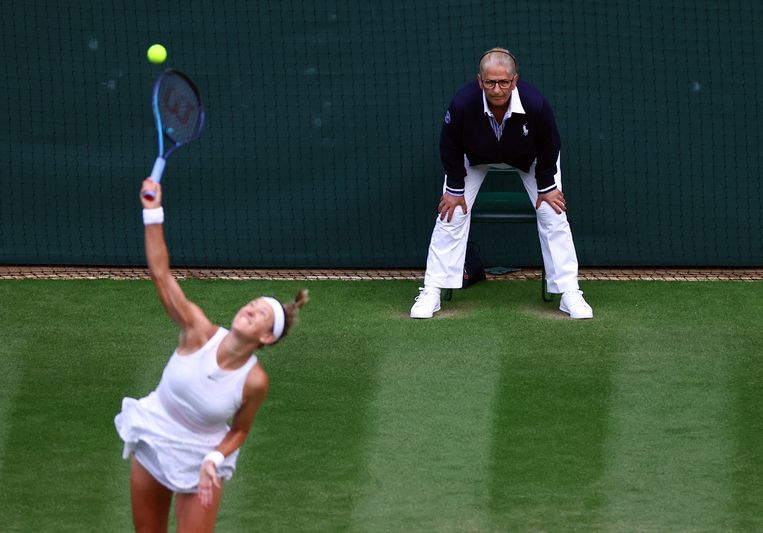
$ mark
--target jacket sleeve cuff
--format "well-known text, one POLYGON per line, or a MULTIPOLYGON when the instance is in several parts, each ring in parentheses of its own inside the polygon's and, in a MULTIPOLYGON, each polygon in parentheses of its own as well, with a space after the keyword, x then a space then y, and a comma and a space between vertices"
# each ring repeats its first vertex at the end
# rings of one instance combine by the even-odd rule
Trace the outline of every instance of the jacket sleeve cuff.
POLYGON ((542 194, 550 192, 557 189, 553 176, 549 181, 549 179, 542 179, 541 177, 537 177, 538 194, 542 194))
POLYGON ((452 196, 464 196, 464 188, 462 188, 458 189, 447 186, 445 188, 445 192, 452 196))
POLYGON ((454 178, 449 175, 446 177, 446 181, 445 192, 453 196, 464 196, 465 186, 465 182, 463 176, 459 179, 454 178))

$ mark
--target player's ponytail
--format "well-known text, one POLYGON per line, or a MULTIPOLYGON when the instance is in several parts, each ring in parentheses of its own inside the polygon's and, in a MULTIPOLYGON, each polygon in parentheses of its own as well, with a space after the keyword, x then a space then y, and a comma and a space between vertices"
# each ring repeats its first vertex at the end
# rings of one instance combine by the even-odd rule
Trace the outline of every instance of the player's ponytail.
POLYGON ((309 294, 307 289, 301 289, 296 295, 294 301, 283 305, 285 316, 285 321, 284 330, 281 338, 287 334, 292 325, 298 322, 300 309, 309 301, 309 294))

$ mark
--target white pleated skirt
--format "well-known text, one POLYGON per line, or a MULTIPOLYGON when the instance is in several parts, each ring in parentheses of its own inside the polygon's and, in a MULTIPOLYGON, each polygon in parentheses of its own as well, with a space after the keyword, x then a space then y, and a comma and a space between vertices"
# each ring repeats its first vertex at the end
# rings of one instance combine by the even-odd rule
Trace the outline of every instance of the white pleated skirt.
MULTIPOLYGON (((175 492, 196 492, 198 488, 199 474, 202 461, 206 454, 215 449, 227 432, 228 428, 210 433, 192 431, 171 418, 161 404, 155 391, 147 396, 138 400, 127 397, 123 399, 121 412, 115 417, 115 425, 118 433, 124 442, 123 458, 128 459, 132 454, 162 485, 175 492)), ((221 479, 229 480, 235 471, 238 454, 238 450, 229 455, 217 469, 221 479)))

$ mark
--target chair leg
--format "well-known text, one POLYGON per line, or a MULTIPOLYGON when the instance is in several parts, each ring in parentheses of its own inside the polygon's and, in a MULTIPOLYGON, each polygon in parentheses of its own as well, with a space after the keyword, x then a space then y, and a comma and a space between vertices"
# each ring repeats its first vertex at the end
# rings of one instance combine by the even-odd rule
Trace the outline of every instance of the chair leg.
POLYGON ((444 299, 446 301, 451 301, 453 290, 450 288, 446 289, 445 288, 444 299))
POLYGON ((545 271, 545 268, 542 268, 541 291, 541 295, 544 302, 549 302, 553 301, 553 296, 547 292, 547 283, 545 271))

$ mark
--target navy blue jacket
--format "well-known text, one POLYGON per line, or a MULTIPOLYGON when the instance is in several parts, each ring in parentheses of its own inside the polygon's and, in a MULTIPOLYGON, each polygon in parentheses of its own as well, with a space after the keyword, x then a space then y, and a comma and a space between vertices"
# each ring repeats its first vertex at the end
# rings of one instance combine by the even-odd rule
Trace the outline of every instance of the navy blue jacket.
MULTIPOLYGON (((471 165, 505 163, 527 172, 537 158, 535 171, 538 190, 544 192, 555 189, 554 179, 557 169, 556 165, 561 143, 552 108, 540 91, 520 78, 517 85, 521 102, 526 114, 514 112, 506 123, 499 142, 484 111, 482 92, 477 81, 467 84, 454 97, 448 108, 441 132, 440 145, 441 159, 447 176, 446 185, 448 191, 463 195, 465 170, 464 153, 471 165)), ((504 117, 496 117, 498 121, 504 117)))

